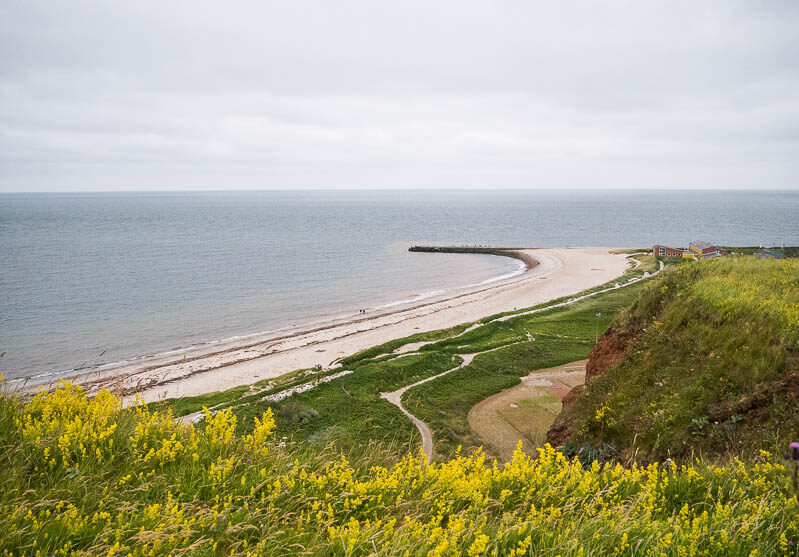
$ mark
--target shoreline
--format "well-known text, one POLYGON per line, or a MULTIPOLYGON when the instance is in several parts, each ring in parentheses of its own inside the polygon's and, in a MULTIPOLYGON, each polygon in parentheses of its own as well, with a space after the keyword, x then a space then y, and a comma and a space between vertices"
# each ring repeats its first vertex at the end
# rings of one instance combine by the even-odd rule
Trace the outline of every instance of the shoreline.
MULTIPOLYGON (((368 319, 367 314, 355 313, 355 309, 343 309, 310 315, 305 319, 290 319, 299 323, 278 324, 274 327, 260 331, 235 334, 222 338, 203 341, 149 353, 141 353, 112 361, 57 371, 44 372, 24 377, 6 378, 6 383, 23 392, 32 392, 40 387, 53 388, 62 380, 91 384, 96 383, 100 375, 111 375, 118 370, 135 366, 142 366, 141 371, 157 368, 177 357, 182 362, 189 362, 200 357, 206 357, 221 353, 235 347, 247 348, 246 342, 251 341, 250 346, 256 346, 268 340, 282 340, 299 334, 316 332, 348 322, 368 319)), ((450 286, 437 290, 426 291, 419 294, 409 294, 405 300, 377 300, 366 306, 369 318, 388 310, 392 312, 419 307, 433 302, 456 297, 468 290, 508 280, 523 274, 539 263, 528 256, 514 253, 507 249, 506 253, 472 252, 448 252, 453 253, 469 253, 481 255, 498 255, 514 260, 520 265, 516 270, 493 276, 475 283, 450 286)))
POLYGON ((343 318, 315 327, 307 325, 247 337, 199 348, 190 354, 174 354, 131 363, 108 370, 93 370, 69 378, 91 392, 107 387, 123 395, 125 404, 132 404, 139 397, 146 402, 175 397, 199 395, 273 378, 292 371, 320 366, 327 369, 339 368, 338 360, 361 350, 412 334, 446 328, 504 311, 531 306, 607 282, 621 275, 628 266, 624 255, 610 254, 606 248, 556 248, 520 250, 526 268, 521 275, 487 284, 472 285, 440 297, 432 297, 413 303, 343 318))

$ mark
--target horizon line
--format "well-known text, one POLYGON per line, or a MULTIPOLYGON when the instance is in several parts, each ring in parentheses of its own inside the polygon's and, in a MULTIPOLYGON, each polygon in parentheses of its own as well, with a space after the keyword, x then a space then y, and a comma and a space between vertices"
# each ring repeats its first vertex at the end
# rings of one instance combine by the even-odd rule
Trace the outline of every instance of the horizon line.
POLYGON ((746 187, 734 186, 710 187, 706 186, 696 187, 692 186, 654 187, 641 186, 631 187, 620 186, 610 187, 580 186, 556 187, 481 186, 475 187, 453 186, 425 187, 414 186, 370 187, 314 187, 214 188, 179 189, 175 188, 115 189, 79 189, 57 190, 3 190, 0 194, 93 194, 136 193, 242 193, 265 192, 346 192, 433 191, 594 191, 762 191, 780 192, 799 191, 799 187, 746 187))

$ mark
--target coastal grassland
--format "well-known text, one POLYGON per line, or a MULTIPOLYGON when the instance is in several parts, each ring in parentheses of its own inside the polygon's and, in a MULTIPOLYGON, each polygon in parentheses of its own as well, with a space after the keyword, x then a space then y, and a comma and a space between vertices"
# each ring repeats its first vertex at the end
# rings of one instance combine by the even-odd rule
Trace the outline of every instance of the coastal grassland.
POLYGON ((423 351, 467 354, 481 351, 470 364, 455 372, 408 390, 403 397, 403 405, 412 413, 424 421, 433 431, 436 453, 443 458, 450 457, 459 445, 472 448, 480 443, 468 427, 467 413, 475 404, 503 390, 519 384, 520 378, 537 369, 547 368, 586 358, 597 337, 611 321, 614 313, 634 303, 643 282, 587 298, 576 303, 502 321, 493 322, 455 338, 447 339, 423 347, 423 351))
POLYGON ((208 393, 196 396, 171 399, 150 403, 151 409, 164 411, 169 407, 175 417, 181 417, 203 409, 203 407, 212 408, 218 405, 238 400, 250 390, 250 386, 245 385, 232 388, 227 390, 208 393))
POLYGON ((245 433, 253 418, 270 406, 279 418, 278 435, 289 437, 292 441, 320 444, 335 440, 344 447, 360 447, 371 441, 382 441, 404 445, 418 444, 418 432, 411 422, 392 405, 379 397, 379 392, 388 392, 455 367, 461 361, 458 356, 447 353, 426 352, 395 357, 389 360, 363 361, 349 374, 328 383, 321 384, 306 392, 294 394, 280 402, 260 401, 236 406, 234 410, 245 433))
POLYGON ((471 364, 458 371, 407 391, 402 400, 403 404, 409 411, 427 424, 433 433, 436 458, 445 459, 454 455, 459 446, 468 450, 480 446, 482 442, 469 427, 468 414, 473 406, 488 397, 519 384, 520 378, 537 369, 551 367, 585 357, 591 347, 588 343, 572 340, 544 340, 510 345, 475 357, 471 364))
POLYGON ((512 310, 490 315, 480 319, 479 323, 487 323, 512 316, 527 313, 533 310, 538 310, 569 302, 610 289, 617 285, 623 285, 643 279, 644 270, 652 274, 659 269, 661 261, 664 267, 668 267, 685 263, 681 258, 656 258, 645 254, 628 256, 629 266, 621 276, 613 280, 579 292, 575 294, 554 299, 531 307, 512 310), (636 267, 633 259, 640 261, 640 265, 636 267))
POLYGON ((182 425, 146 406, 122 410, 118 400, 105 390, 92 400, 67 383, 51 394, 42 393, 27 403, 4 393, 0 402, 0 555, 70 555, 145 556, 180 555, 385 557, 416 556, 529 556, 596 557, 608 555, 711 555, 741 557, 756 555, 796 556, 799 539, 799 505, 786 465, 765 452, 749 465, 736 461, 720 466, 706 464, 630 466, 594 463, 587 467, 546 446, 534 458, 518 450, 509 463, 487 465, 482 452, 426 466, 415 454, 401 455, 390 467, 376 464, 385 448, 373 446, 348 461, 335 446, 284 445, 276 435, 274 417, 268 409, 246 427, 252 433, 238 436, 236 416, 230 410, 208 417, 203 429, 182 425))
POLYGON ((651 252, 651 248, 624 248, 620 249, 614 249, 609 251, 609 253, 614 254, 621 254, 628 255, 639 254, 643 254, 649 252, 651 252))
POLYGON ((636 268, 632 270, 637 274, 643 274, 644 272, 653 273, 657 270, 659 265, 658 263, 659 259, 652 255, 639 255, 634 258, 641 262, 636 268))
POLYGON ((799 437, 799 289, 799 260, 759 260, 752 258, 727 258, 682 265, 647 285, 638 301, 628 310, 619 314, 592 354, 592 359, 610 364, 600 366, 599 375, 589 381, 586 391, 556 419, 556 429, 567 431, 573 444, 611 445, 620 455, 641 460, 684 457, 692 455, 752 457, 759 449, 774 450, 799 437))

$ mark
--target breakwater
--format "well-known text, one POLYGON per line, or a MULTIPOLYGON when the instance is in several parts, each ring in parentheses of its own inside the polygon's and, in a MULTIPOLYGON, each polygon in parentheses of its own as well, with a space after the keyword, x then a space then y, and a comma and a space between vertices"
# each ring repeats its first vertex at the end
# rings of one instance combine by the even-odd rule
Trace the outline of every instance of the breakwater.
POLYGON ((523 247, 474 246, 432 246, 416 245, 409 248, 409 252, 439 253, 481 254, 515 258, 523 262, 528 270, 538 265, 538 261, 524 251, 533 248, 523 247))

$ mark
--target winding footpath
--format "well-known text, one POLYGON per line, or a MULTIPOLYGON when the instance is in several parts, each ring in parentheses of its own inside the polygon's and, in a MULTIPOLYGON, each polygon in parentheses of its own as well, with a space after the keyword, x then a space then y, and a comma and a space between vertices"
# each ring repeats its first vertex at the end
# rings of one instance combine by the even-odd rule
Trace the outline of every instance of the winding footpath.
POLYGON ((401 398, 406 391, 412 388, 441 377, 470 364, 477 353, 459 355, 462 360, 459 365, 441 373, 424 379, 389 393, 380 393, 380 398, 384 399, 398 407, 413 423, 419 431, 422 437, 422 450, 425 457, 426 463, 430 462, 433 452, 433 447, 432 434, 428 426, 421 420, 404 408, 401 402, 401 398))
MULTIPOLYGON (((417 386, 439 378, 469 365, 476 355, 506 347, 507 345, 481 352, 466 354, 457 354, 462 358, 462 362, 456 367, 406 386, 389 393, 380 393, 380 398, 384 399, 394 405, 411 420, 420 432, 422 440, 423 461, 429 464, 433 455, 433 442, 432 433, 428 425, 408 411, 402 404, 402 397, 406 391, 417 386)), ((659 260, 659 269, 653 273, 634 278, 622 284, 617 283, 616 286, 593 292, 562 302, 531 310, 502 317, 471 327, 459 335, 460 336, 483 325, 497 321, 503 321, 548 310, 554 308, 570 305, 593 296, 628 286, 657 275, 664 269, 664 263, 659 260)), ((628 258, 635 263, 634 270, 642 263, 638 259, 628 258)), ((435 341, 416 345, 416 351, 421 346, 435 341)))

